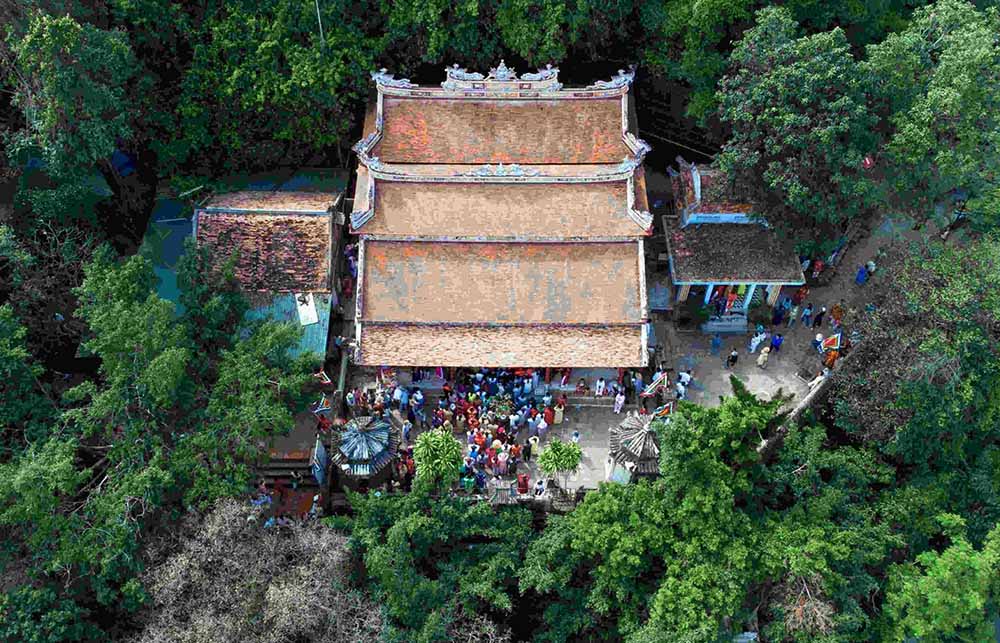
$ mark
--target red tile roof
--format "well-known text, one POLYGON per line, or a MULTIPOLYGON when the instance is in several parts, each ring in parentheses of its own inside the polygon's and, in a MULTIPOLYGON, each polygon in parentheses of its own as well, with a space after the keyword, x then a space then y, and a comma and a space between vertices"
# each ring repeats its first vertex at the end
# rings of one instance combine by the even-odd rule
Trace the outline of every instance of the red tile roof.
POLYGON ((616 243, 496 243, 367 241, 364 248, 363 303, 362 320, 436 322, 585 323, 637 323, 642 321, 638 245, 635 241, 616 243))
POLYGON ((705 223, 667 229, 674 283, 735 283, 739 282, 797 284, 804 283, 804 277, 794 250, 789 243, 779 238, 775 231, 755 223, 705 223))
POLYGON ((284 212, 324 213, 332 208, 338 195, 334 193, 328 193, 296 191, 241 191, 213 196, 203 207, 211 209, 264 211, 273 213, 284 212))
POLYGON ((237 251, 236 275, 245 290, 252 291, 283 292, 330 292, 329 281, 331 246, 331 215, 307 215, 251 213, 213 212, 198 210, 196 232, 198 244, 210 249, 217 266, 221 266, 233 253, 237 251))
POLYGON ((428 99, 385 97, 383 104, 383 138, 371 154, 388 163, 491 164, 501 163, 538 164, 563 163, 618 163, 631 154, 622 141, 622 103, 620 98, 565 100, 471 100, 436 98, 428 99))
POLYGON ((364 365, 425 366, 429 365, 456 366, 515 367, 522 366, 553 367, 639 367, 644 365, 641 325, 593 327, 525 326, 511 327, 366 325, 362 327, 360 364, 364 365))
POLYGON ((482 237, 496 238, 611 237, 635 237, 643 231, 627 214, 626 182, 542 184, 461 183, 424 183, 377 181, 375 217, 362 228, 366 235, 482 237))

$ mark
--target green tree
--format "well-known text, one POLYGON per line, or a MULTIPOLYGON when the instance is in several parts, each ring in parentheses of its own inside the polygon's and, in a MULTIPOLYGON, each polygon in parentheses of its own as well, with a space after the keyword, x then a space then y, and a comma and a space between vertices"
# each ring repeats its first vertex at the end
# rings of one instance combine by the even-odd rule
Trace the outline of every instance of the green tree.
POLYGON ((448 432, 442 429, 437 429, 421 433, 417 438, 414 446, 413 455, 416 467, 416 479, 418 483, 434 489, 448 489, 459 477, 462 463, 463 451, 462 445, 448 432))
POLYGON ((125 87, 136 72, 136 63, 125 35, 121 32, 105 31, 88 24, 81 24, 68 15, 53 17, 41 12, 31 22, 25 35, 15 43, 18 77, 21 81, 15 101, 23 109, 28 127, 20 144, 37 146, 42 152, 50 172, 56 177, 73 176, 107 160, 116 148, 118 139, 128 139, 131 133, 125 87))
MULTIPOLYGON (((352 535, 362 554, 367 575, 373 582, 396 628, 390 640, 429 641, 454 640, 449 632, 455 619, 465 620, 486 610, 498 613, 510 613, 513 608, 515 574, 531 536, 531 513, 521 507, 502 507, 495 510, 488 504, 448 495, 437 498, 419 490, 406 495, 350 494, 349 498, 356 513, 352 535)), ((455 629, 462 630, 462 622, 454 622, 455 629)))
POLYGON ((564 442, 555 437, 540 453, 538 457, 539 468, 549 476, 558 476, 560 488, 565 492, 568 488, 568 477, 578 470, 582 457, 582 450, 576 442, 564 442))
POLYGON ((720 118, 732 131, 717 162, 734 181, 749 186, 753 199, 765 208, 769 222, 806 237, 803 241, 817 243, 821 238, 831 239, 846 221, 863 212, 870 203, 874 186, 862 167, 863 156, 875 146, 869 132, 876 121, 867 107, 861 72, 854 60, 844 33, 840 29, 799 38, 799 28, 788 9, 774 7, 758 11, 756 25, 745 33, 730 57, 730 69, 719 85, 720 118))
POLYGON ((9 305, 2 305, 0 309, 0 397, 4 401, 0 406, 0 450, 4 451, 0 457, 1 462, 9 451, 17 452, 26 445, 44 438, 48 432, 57 408, 48 390, 38 378, 44 373, 42 367, 33 360, 26 346, 27 331, 18 321, 9 305))
POLYGON ((898 206, 920 216, 927 216, 929 206, 955 188, 965 188, 974 198, 997 186, 996 178, 1000 165, 1000 47, 994 36, 1000 29, 1000 15, 995 7, 980 12, 971 3, 958 0, 940 0, 916 11, 906 28, 867 48, 865 70, 875 81, 875 95, 890 128, 883 168, 898 193, 898 206))
POLYGON ((890 581, 885 611, 893 638, 916 637, 929 643, 957 641, 984 641, 993 638, 1000 594, 1000 529, 993 529, 983 550, 978 551, 965 539, 963 518, 952 514, 937 516, 952 544, 940 553, 929 551, 919 555, 914 563, 906 563, 896 568, 890 581))

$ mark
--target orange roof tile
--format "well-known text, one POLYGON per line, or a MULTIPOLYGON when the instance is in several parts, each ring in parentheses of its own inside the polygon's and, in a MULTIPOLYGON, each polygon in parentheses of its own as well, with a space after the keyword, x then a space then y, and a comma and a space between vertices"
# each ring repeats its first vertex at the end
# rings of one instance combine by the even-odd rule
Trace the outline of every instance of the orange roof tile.
POLYGON ((638 367, 644 365, 641 325, 601 327, 518 326, 508 327, 431 326, 377 325, 363 324, 361 339, 361 365, 428 366, 473 366, 496 367, 539 366, 552 367, 638 367))
POLYGON ((769 283, 800 284, 805 282, 800 263, 791 244, 780 238, 775 231, 756 223, 703 223, 667 230, 674 280, 678 283, 769 283))
POLYGON ((277 215, 250 213, 218 213, 199 210, 197 214, 197 242, 210 249, 217 267, 228 260, 233 252, 237 252, 236 275, 243 287, 249 291, 288 292, 329 292, 329 277, 331 246, 331 215, 277 215))
POLYGON ((638 246, 636 242, 610 243, 492 243, 366 241, 364 251, 362 320, 438 322, 589 323, 637 322, 641 320, 638 246))
POLYGON ((545 184, 508 183, 412 183, 379 180, 376 184, 376 216, 361 229, 365 235, 492 237, 636 237, 643 231, 627 215, 626 182, 545 184))
POLYGON ((206 208, 232 210, 244 210, 284 212, 325 213, 332 208, 338 195, 334 193, 294 191, 241 191, 231 193, 215 195, 202 207, 206 208))
POLYGON ((631 153, 622 141, 622 110, 620 98, 568 100, 481 100, 399 98, 386 96, 383 103, 383 137, 371 154, 388 163, 493 164, 498 163, 540 164, 561 163, 577 164, 618 163, 631 153))

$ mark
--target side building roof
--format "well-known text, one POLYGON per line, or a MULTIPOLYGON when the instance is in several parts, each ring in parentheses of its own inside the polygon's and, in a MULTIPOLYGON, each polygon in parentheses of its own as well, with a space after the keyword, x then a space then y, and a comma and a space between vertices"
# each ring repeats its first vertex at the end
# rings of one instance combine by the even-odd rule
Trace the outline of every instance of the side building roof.
POLYGON ((217 267, 221 267, 235 252, 236 256, 235 273, 243 288, 250 292, 286 293, 291 292, 330 292, 332 225, 332 209, 338 195, 329 193, 272 193, 251 191, 216 196, 195 211, 194 233, 198 244, 209 249, 217 267))

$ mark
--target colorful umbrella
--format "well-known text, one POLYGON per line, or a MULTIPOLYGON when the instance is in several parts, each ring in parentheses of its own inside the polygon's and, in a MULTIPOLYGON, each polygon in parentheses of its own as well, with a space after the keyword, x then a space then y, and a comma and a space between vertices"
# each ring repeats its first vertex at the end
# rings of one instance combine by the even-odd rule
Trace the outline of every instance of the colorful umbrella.
POLYGON ((640 397, 651 397, 655 395, 657 390, 668 385, 667 377, 668 377, 667 373, 663 372, 650 383, 643 391, 640 395, 640 397))

